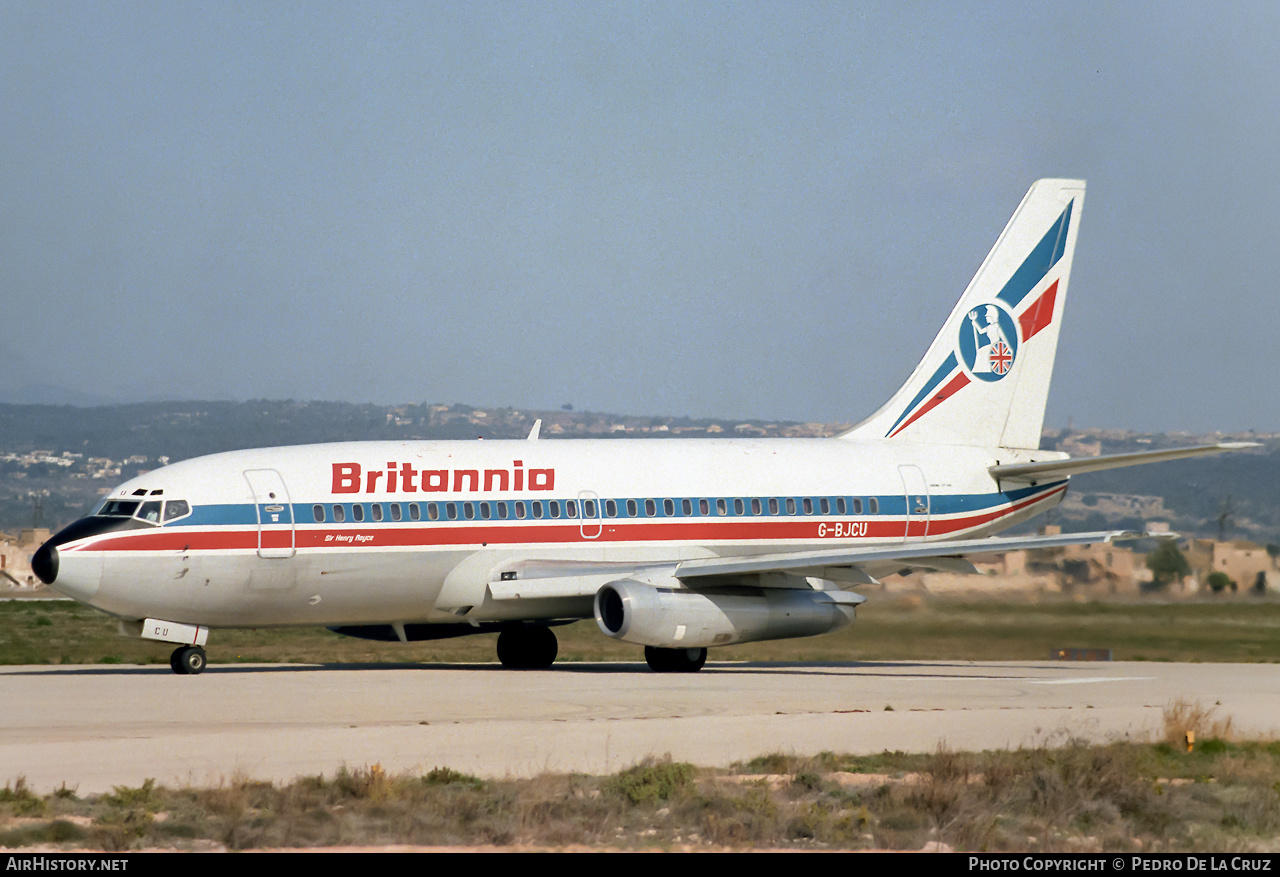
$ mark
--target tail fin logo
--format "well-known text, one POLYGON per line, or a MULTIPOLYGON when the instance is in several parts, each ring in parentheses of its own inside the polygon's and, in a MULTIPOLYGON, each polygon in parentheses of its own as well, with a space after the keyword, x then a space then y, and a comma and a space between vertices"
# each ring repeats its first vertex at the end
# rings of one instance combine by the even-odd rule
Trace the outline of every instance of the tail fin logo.
POLYGON ((996 304, 990 303, 969 311, 967 320, 963 321, 959 333, 959 351, 962 359, 969 372, 977 379, 988 382, 998 381, 1010 372, 1015 360, 1018 346, 1016 322, 1007 310, 996 304))

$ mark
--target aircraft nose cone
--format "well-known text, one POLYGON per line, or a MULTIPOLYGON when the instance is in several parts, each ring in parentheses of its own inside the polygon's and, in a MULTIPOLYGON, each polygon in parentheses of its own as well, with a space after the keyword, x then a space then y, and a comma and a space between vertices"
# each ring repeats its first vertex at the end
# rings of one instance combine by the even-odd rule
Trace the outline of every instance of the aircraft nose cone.
POLYGON ((57 548, 45 543, 32 555, 31 568, 36 576, 47 585, 52 585, 58 574, 59 561, 57 548))

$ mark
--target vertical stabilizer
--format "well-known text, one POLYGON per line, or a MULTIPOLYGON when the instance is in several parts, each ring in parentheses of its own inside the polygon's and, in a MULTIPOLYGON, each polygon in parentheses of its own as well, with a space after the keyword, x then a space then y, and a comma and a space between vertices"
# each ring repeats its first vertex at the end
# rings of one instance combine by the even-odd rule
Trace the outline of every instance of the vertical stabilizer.
POLYGON ((924 357, 904 386, 876 413, 841 436, 856 440, 894 438, 918 442, 989 447, 1038 448, 1085 189, 1084 181, 1049 179, 1036 182, 1026 195, 924 357))

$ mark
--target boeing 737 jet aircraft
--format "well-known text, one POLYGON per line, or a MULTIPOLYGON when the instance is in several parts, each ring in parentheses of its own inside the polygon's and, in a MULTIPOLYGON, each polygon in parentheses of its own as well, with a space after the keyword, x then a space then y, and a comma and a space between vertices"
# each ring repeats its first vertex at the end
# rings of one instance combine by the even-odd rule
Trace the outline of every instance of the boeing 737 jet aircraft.
POLYGON ((1033 185, 913 374, 883 407, 846 433, 827 439, 541 440, 516 441, 352 443, 237 451, 184 461, 139 476, 114 490, 100 510, 54 535, 33 557, 33 569, 46 584, 120 619, 122 633, 179 644, 170 661, 176 673, 200 673, 210 629, 312 625, 355 636, 403 642, 498 631, 498 658, 508 667, 545 668, 556 659, 555 624, 594 617, 603 634, 645 647, 647 662, 656 671, 697 671, 711 646, 824 633, 849 624, 864 597, 851 589, 907 569, 971 569, 967 554, 1112 540, 1120 532, 991 540, 990 535, 1059 504, 1074 473, 1234 449, 1232 443, 1080 460, 1038 448, 1085 190, 1080 180, 1041 180, 1033 185))

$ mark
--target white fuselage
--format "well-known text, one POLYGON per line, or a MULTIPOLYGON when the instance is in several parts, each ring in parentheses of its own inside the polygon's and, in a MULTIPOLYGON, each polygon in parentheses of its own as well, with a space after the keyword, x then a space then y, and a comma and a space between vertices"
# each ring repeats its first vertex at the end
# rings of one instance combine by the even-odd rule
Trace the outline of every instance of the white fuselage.
POLYGON ((671 439, 349 443, 238 451, 189 460, 141 475, 111 492, 118 514, 149 501, 159 524, 133 516, 124 526, 60 544, 57 589, 124 619, 158 618, 212 627, 464 622, 590 617, 590 596, 539 598, 534 580, 520 601, 491 600, 490 586, 530 561, 623 570, 690 559, 985 536, 1060 503, 1066 481, 1001 491, 986 469, 1016 456, 978 448, 825 439, 695 440, 671 439))

